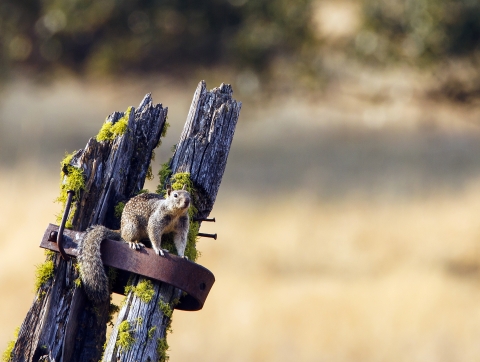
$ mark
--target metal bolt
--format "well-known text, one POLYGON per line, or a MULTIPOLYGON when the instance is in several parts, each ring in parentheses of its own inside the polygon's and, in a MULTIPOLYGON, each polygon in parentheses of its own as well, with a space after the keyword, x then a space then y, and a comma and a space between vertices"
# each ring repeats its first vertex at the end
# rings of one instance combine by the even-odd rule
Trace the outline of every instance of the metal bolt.
POLYGON ((200 221, 203 222, 215 222, 215 218, 193 218, 193 221, 196 222, 200 221))
POLYGON ((212 238, 216 240, 217 239, 217 235, 216 233, 214 234, 198 233, 197 235, 201 237, 205 237, 212 238))
POLYGON ((58 231, 52 231, 49 236, 48 241, 57 243, 57 239, 58 231))

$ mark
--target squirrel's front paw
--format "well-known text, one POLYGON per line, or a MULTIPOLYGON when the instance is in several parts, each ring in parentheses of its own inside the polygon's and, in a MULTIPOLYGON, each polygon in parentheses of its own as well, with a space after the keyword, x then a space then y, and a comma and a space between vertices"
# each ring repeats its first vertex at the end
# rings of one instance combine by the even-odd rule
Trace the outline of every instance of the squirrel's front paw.
POLYGON ((164 249, 157 249, 159 250, 155 250, 155 253, 160 256, 165 256, 165 252, 168 252, 168 250, 164 249))
POLYGON ((127 243, 131 249, 136 250, 138 250, 145 247, 145 245, 141 243, 127 241, 127 243))

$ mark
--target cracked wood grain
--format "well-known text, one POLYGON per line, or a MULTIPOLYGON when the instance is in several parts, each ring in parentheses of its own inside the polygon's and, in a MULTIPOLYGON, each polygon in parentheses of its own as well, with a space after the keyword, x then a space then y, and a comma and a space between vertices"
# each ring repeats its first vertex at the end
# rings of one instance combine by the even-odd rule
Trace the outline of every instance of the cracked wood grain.
MULTIPOLYGON (((184 128, 171 161, 170 167, 173 173, 182 172, 190 172, 196 191, 194 203, 199 211, 198 217, 207 217, 212 210, 225 169, 229 152, 233 138, 241 107, 241 103, 236 101, 232 98, 233 91, 230 85, 224 84, 207 92, 205 81, 198 83, 184 128)), ((116 322, 106 348, 102 361, 106 362, 129 361, 158 361, 161 357, 157 348, 159 341, 166 338, 167 330, 171 317, 165 315, 157 305, 160 299, 173 310, 175 299, 181 295, 181 291, 164 283, 154 282, 154 298, 147 304, 130 292, 127 297, 116 322), (128 321, 135 328, 131 331, 135 341, 129 350, 121 350, 116 344, 119 333, 119 326, 124 321, 128 321), (135 324, 141 316, 143 322, 141 327, 135 324)), ((132 285, 136 285, 145 279, 137 276, 132 285)))
MULTIPOLYGON (((132 109, 129 116, 127 132, 111 141, 98 142, 95 138, 91 138, 84 149, 77 151, 71 161, 71 165, 83 169, 86 187, 74 204, 73 229, 81 231, 94 224, 102 224, 112 228, 118 228, 120 222, 114 216, 114 206, 120 201, 125 201, 142 189, 149 165, 153 149, 157 146, 166 119, 167 109, 160 104, 154 105, 150 94, 147 94, 136 110, 132 109)), ((39 289, 20 329, 18 338, 14 347, 12 361, 36 361, 40 360, 84 362, 100 360, 104 344, 109 303, 93 306, 86 298, 81 288, 75 288, 73 281, 78 275, 71 261, 66 262, 57 255, 54 259, 55 265, 54 277, 39 289)), ((121 112, 116 112, 108 117, 108 121, 115 122, 125 115, 121 112)))

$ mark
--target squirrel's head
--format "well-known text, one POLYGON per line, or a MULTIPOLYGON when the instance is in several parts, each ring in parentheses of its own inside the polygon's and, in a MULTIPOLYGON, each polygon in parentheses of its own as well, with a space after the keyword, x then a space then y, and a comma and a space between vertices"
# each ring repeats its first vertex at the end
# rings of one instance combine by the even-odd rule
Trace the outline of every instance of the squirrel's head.
POLYGON ((170 201, 172 207, 176 209, 183 209, 187 210, 190 205, 191 201, 190 193, 186 190, 186 185, 183 186, 182 190, 172 190, 171 186, 169 184, 167 187, 167 197, 170 201))

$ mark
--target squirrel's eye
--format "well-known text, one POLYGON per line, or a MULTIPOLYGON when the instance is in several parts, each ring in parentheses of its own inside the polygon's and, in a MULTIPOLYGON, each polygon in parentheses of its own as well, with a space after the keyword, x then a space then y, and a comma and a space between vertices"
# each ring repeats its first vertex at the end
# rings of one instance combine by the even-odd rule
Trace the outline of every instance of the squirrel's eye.
POLYGON ((178 197, 178 194, 176 193, 173 194, 174 197, 178 197))

